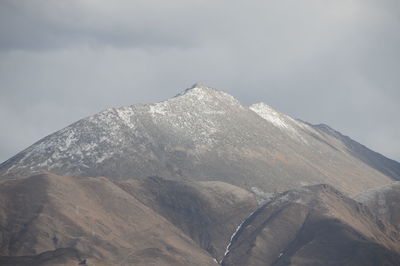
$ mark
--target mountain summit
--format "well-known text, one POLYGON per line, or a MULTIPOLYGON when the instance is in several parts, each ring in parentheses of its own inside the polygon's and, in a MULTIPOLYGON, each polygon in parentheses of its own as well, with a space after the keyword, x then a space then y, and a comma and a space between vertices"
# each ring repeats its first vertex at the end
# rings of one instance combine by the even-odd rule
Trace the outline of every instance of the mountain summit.
POLYGON ((204 84, 200 82, 198 82, 194 84, 190 87, 186 89, 182 92, 176 95, 179 96, 180 96, 186 93, 191 91, 192 90, 199 90, 208 91, 206 90, 211 91, 216 91, 215 89, 211 88, 204 84))
POLYGON ((174 265, 223 265, 227 266, 302 265, 398 265, 400 258, 399 210, 400 186, 395 180, 400 180, 400 164, 371 150, 325 125, 312 125, 284 114, 262 102, 246 107, 229 94, 197 83, 171 99, 153 104, 145 104, 109 109, 78 121, 42 139, 0 165, 0 226, 1 230, 0 265, 174 265))
POLYGON ((321 183, 328 183, 349 194, 357 193, 366 189, 390 183, 394 179, 399 179, 400 164, 364 148, 362 157, 352 151, 343 139, 320 128, 292 118, 277 111, 262 102, 248 107, 243 105, 231 95, 197 83, 193 87, 168 100, 153 104, 144 104, 108 109, 79 121, 42 139, 0 165, 0 178, 5 179, 26 177, 36 173, 49 172, 62 175, 85 176, 106 176, 112 179, 141 179, 151 176, 159 176, 173 180, 222 181, 252 190, 267 192, 281 191, 300 186, 321 183), (378 161, 385 165, 385 169, 376 166, 378 161))

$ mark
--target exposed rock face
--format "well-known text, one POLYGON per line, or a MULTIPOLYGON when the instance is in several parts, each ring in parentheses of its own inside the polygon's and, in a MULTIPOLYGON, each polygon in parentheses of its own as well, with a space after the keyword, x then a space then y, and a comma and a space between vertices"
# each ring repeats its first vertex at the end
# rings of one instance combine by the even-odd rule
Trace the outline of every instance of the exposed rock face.
POLYGON ((141 179, 151 176, 160 176, 174 180, 184 180, 188 178, 200 181, 222 181, 245 188, 265 192, 283 191, 305 185, 320 183, 328 183, 347 193, 352 194, 389 183, 397 176, 400 164, 381 156, 378 163, 375 156, 369 156, 369 150, 362 150, 363 157, 349 148, 340 138, 282 114, 263 104, 256 104, 248 108, 226 93, 200 85, 197 85, 174 98, 159 103, 109 109, 79 121, 41 140, 2 164, 0 168, 0 179, 25 177, 46 171, 62 175, 85 176, 106 176, 112 179, 141 179))
POLYGON ((1 265, 79 265, 138 265, 217 265, 213 257, 222 258, 222 249, 235 229, 236 224, 256 208, 256 200, 252 194, 242 189, 228 184, 202 182, 172 183, 159 178, 139 181, 128 181, 123 183, 113 182, 103 177, 93 178, 79 178, 46 174, 23 179, 3 181, 0 185, 0 220, 1 234, 0 261, 1 265))
POLYGON ((398 265, 400 258, 400 238, 397 231, 391 224, 375 215, 365 206, 347 197, 335 189, 327 185, 316 185, 294 190, 283 193, 261 207, 245 221, 233 238, 226 255, 221 265, 351 265, 398 265))

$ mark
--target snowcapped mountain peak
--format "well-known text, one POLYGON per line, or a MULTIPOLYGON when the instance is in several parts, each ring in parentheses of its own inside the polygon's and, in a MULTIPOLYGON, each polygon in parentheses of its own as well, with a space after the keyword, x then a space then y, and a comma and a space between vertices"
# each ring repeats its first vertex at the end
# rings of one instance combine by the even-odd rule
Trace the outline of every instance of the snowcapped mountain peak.
POLYGON ((185 90, 177 95, 173 98, 166 101, 170 103, 180 101, 186 101, 196 105, 202 105, 206 104, 208 107, 213 106, 217 106, 223 103, 231 106, 235 106, 241 109, 245 108, 238 100, 231 95, 223 91, 215 89, 201 83, 195 83, 193 86, 185 90))
MULTIPOLYGON (((365 189, 377 184, 385 184, 389 178, 370 170, 350 154, 343 155, 340 140, 322 133, 310 126, 277 111, 264 103, 256 103, 249 108, 227 93, 200 84, 196 84, 179 95, 159 103, 133 105, 128 107, 110 108, 94 115, 80 120, 71 125, 40 140, 0 165, 0 179, 26 177, 36 173, 49 172, 67 175, 88 176, 105 176, 116 179, 135 178, 144 178, 148 176, 160 176, 171 179, 194 177, 200 180, 215 180, 219 178, 241 186, 257 187, 268 192, 275 188, 281 190, 292 187, 297 184, 332 183, 350 191, 360 191, 356 189, 350 189, 335 179, 339 169, 358 169, 352 177, 351 182, 357 183, 368 175, 370 182, 363 182, 365 189)), ((343 176, 347 176, 348 172, 342 171, 343 176)))
POLYGON ((180 93, 175 96, 176 97, 182 96, 186 94, 199 93, 209 93, 218 91, 202 83, 198 82, 197 82, 190 87, 186 89, 180 93))

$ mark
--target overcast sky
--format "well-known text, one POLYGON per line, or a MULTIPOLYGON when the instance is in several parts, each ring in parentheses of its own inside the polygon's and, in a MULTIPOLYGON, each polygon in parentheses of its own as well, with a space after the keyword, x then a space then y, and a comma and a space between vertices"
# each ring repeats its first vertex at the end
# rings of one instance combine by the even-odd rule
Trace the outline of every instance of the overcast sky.
POLYGON ((274 0, 249 0, 245 1, 227 0, 135 0, 117 1, 83 0, 56 1, 38 0, 0 0, 0 113, 2 120, 0 134, 0 161, 6 160, 39 139, 79 119, 107 108, 160 101, 171 97, 198 81, 231 94, 246 104, 262 101, 285 113, 312 123, 325 123, 369 147, 400 162, 400 1, 396 0, 274 0))

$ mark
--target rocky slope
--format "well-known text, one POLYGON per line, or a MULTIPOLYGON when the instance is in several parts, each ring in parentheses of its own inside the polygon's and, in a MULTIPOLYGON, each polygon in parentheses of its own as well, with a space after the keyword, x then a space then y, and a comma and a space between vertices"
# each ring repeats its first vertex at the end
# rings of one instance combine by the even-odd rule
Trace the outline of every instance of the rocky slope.
POLYGON ((320 265, 399 265, 400 259, 400 234, 392 224, 371 212, 366 206, 351 199, 328 185, 315 185, 282 193, 260 208, 243 222, 235 235, 221 264, 225 266, 232 265, 320 265))
POLYGON ((312 125, 280 113, 264 103, 259 103, 246 107, 228 94, 198 84, 171 99, 159 103, 109 109, 79 121, 39 141, 0 165, 0 265, 296 265, 397 265, 400 260, 400 186, 397 181, 400 175, 400 164, 374 152, 325 125, 312 125), (326 182, 330 185, 311 185, 326 182))
POLYGON ((164 102, 109 109, 79 121, 39 141, 0 165, 0 179, 19 178, 46 171, 62 175, 85 176, 106 176, 115 180, 124 179, 142 179, 149 176, 160 176, 174 180, 192 179, 202 181, 221 181, 263 193, 267 192, 282 191, 300 186, 321 183, 328 183, 349 194, 355 194, 367 189, 390 183, 393 178, 397 178, 400 164, 380 156, 378 164, 373 156, 367 160, 355 154, 341 139, 307 124, 284 115, 261 103, 248 108, 226 93, 212 89, 202 85, 196 85, 181 94, 164 102))
POLYGON ((388 176, 389 176, 396 180, 400 180, 400 166, 399 162, 390 159, 376 152, 369 149, 363 145, 353 140, 347 136, 342 135, 341 133, 335 130, 324 124, 320 124, 318 125, 312 125, 312 127, 322 133, 332 136, 340 141, 354 157, 358 158, 365 163, 388 176))
POLYGON ((0 183, 0 224, 1 232, 0 265, 182 265, 218 265, 214 257, 222 258, 225 246, 240 221, 256 208, 257 202, 252 194, 240 188, 225 183, 192 182, 178 183, 156 178, 141 181, 113 182, 103 177, 93 178, 79 178, 47 174, 34 176, 24 179, 4 181, 0 183))
POLYGON ((387 220, 389 222, 400 231, 400 182, 395 182, 395 183, 363 192, 355 196, 354 199, 362 203, 367 206, 371 210, 382 218, 387 220))
POLYGON ((141 181, 131 180, 119 182, 119 186, 143 203, 167 219, 192 239, 202 248, 208 252, 219 261, 223 256, 228 242, 232 234, 236 229, 238 224, 248 216, 251 212, 257 208, 257 202, 255 196, 251 193, 238 187, 225 183, 216 181, 196 182, 191 182, 171 181, 156 177, 152 177, 141 181))
POLYGON ((268 202, 258 207, 254 194, 235 186, 217 181, 176 181, 153 177, 137 180, 112 181, 103 177, 75 177, 44 174, 22 179, 0 181, 0 226, 1 230, 0 265, 175 265, 336 265, 397 265, 400 260, 399 204, 400 186, 396 183, 362 193, 354 197, 357 201, 353 200, 329 185, 314 185, 274 194, 268 202))

